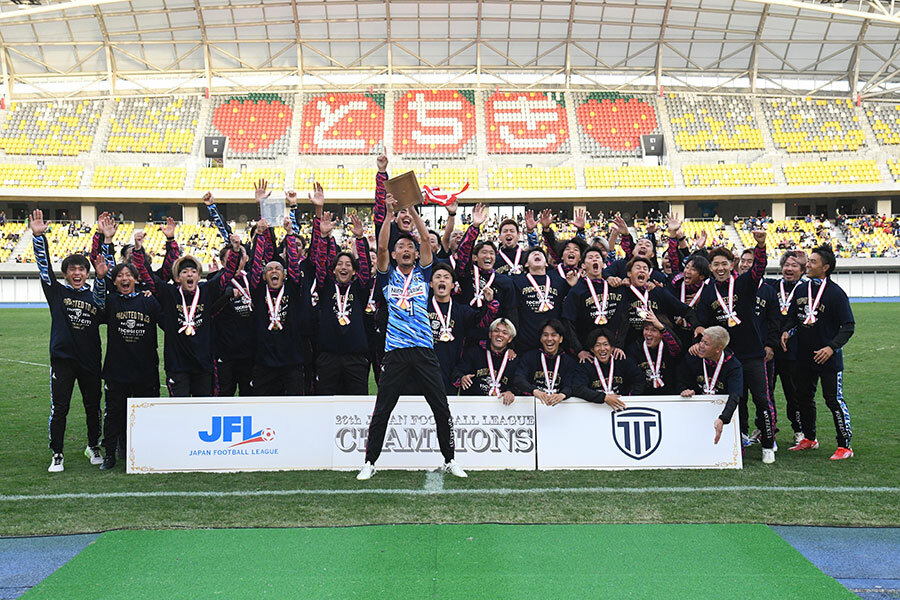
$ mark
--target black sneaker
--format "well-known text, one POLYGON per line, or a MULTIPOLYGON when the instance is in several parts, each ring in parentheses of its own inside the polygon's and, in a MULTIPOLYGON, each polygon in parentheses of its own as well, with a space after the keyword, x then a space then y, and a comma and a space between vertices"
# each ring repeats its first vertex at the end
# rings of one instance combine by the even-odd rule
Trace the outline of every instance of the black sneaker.
POLYGON ((126 448, 124 439, 119 439, 117 443, 116 456, 117 460, 125 460, 126 456, 126 448))
POLYGON ((108 470, 113 469, 116 465, 116 457, 114 452, 109 452, 104 458, 100 466, 100 470, 108 470))

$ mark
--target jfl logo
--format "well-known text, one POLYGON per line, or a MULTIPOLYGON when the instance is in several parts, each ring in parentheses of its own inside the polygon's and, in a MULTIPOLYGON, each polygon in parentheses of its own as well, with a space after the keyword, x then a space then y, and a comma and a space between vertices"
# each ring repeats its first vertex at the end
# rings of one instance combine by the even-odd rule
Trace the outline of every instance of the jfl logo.
POLYGON ((213 416, 209 431, 198 431, 199 439, 204 442, 214 442, 218 441, 227 442, 235 441, 236 433, 240 440, 233 446, 255 442, 268 442, 273 440, 275 436, 274 429, 266 428, 254 432, 252 424, 252 416, 213 416))

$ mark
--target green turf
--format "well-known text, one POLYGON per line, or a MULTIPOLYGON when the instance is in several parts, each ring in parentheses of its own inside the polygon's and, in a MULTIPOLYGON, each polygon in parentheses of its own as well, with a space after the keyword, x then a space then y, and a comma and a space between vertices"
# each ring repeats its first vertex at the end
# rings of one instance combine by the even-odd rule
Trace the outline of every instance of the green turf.
POLYGON ((762 592, 773 598, 814 598, 821 600, 855 597, 815 567, 768 527, 759 525, 572 525, 538 526, 478 525, 404 525, 350 528, 109 532, 23 597, 28 600, 128 598, 134 600, 210 597, 419 598, 568 598, 625 597, 687 599, 742 597, 762 592))
MULTIPOLYGON (((623 496, 615 493, 573 494, 552 493, 527 495, 278 497, 176 498, 85 499, 0 502, 0 535, 97 531, 120 528, 334 525, 410 522, 415 523, 531 522, 562 523, 754 523, 900 526, 900 504, 897 493, 842 493, 796 492, 659 493, 623 496)), ((895 325, 900 319, 900 304, 856 304, 857 332, 846 350, 845 395, 853 419, 855 459, 836 464, 827 459, 835 445, 831 418, 820 399, 819 434, 822 450, 804 453, 787 452, 791 428, 782 417, 777 463, 761 465, 759 445, 749 449, 742 471, 536 472, 474 472, 467 480, 445 479, 444 486, 453 488, 629 486, 721 486, 744 485, 793 486, 896 486, 900 452, 900 411, 896 411, 896 383, 900 365, 895 325)), ((123 465, 112 472, 100 472, 81 455, 86 441, 83 413, 77 392, 70 415, 66 441, 66 471, 60 475, 45 472, 51 455, 47 449, 48 368, 0 361, 0 415, 5 444, 0 456, 0 494, 47 494, 125 491, 380 488, 422 488, 426 477, 422 472, 381 472, 369 482, 360 485, 350 473, 308 472, 217 474, 125 475, 123 465)), ((46 309, 0 309, 0 358, 48 364, 49 317, 46 309)), ((785 409, 779 393, 777 399, 779 410, 785 409)))

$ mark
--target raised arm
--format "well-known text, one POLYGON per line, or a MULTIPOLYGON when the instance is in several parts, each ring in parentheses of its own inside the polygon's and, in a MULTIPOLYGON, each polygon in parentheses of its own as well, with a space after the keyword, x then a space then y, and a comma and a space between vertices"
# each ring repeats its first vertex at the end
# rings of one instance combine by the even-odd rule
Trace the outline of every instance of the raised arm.
POLYGON ((170 217, 168 217, 162 231, 166 239, 165 247, 166 251, 162 266, 160 272, 163 280, 166 281, 172 279, 172 267, 174 263, 181 255, 181 251, 175 239, 175 221, 170 217))
POLYGON ((230 240, 231 230, 218 211, 211 192, 206 192, 202 199, 208 210, 210 218, 215 225, 223 239, 226 243, 230 240))
POLYGON ((287 268, 287 277, 296 284, 299 284, 301 277, 300 260, 298 242, 298 236, 290 228, 291 225, 289 217, 285 217, 283 225, 287 231, 285 238, 285 248, 287 268))
POLYGON ((539 239, 536 230, 536 226, 537 226, 533 210, 527 210, 524 215, 524 219, 526 234, 527 245, 530 247, 535 247, 539 246, 539 239))
POLYGON ((354 236, 356 253, 359 266, 357 277, 360 283, 364 288, 368 288, 372 279, 372 271, 370 262, 369 249, 368 243, 365 237, 364 226, 358 214, 355 213, 351 215, 351 230, 354 236))
POLYGON ((441 246, 445 252, 448 252, 450 248, 450 242, 455 225, 455 219, 458 208, 458 202, 456 201, 447 206, 448 217, 444 229, 443 235, 441 239, 441 246))
POLYGON ((134 234, 134 240, 135 244, 132 253, 132 263, 138 272, 139 279, 153 295, 160 299, 161 290, 157 284, 163 284, 150 272, 149 265, 149 261, 143 247, 143 242, 145 235, 144 231, 139 231, 134 234))
POLYGON ((50 287, 57 285, 56 279, 52 271, 52 266, 49 260, 49 245, 45 234, 49 226, 43 219, 43 213, 39 208, 33 211, 29 225, 32 231, 33 237, 32 241, 36 264, 38 268, 41 280, 45 286, 50 287))
POLYGON ((379 155, 376 160, 378 170, 375 180, 375 193, 373 209, 373 218, 376 231, 380 231, 382 223, 387 219, 389 212, 385 202, 386 194, 385 182, 388 178, 387 169, 388 163, 388 159, 386 155, 379 155))
POLYGON ((486 219, 487 215, 487 211, 485 206, 481 204, 477 204, 473 209, 472 214, 472 223, 468 229, 460 242, 456 252, 456 269, 458 276, 465 272, 471 260, 472 250, 480 232, 480 227, 486 219))
POLYGON ((685 242, 684 235, 681 231, 682 223, 674 212, 670 212, 668 216, 667 226, 668 234, 668 240, 666 254, 669 261, 670 268, 673 274, 682 272, 683 268, 679 246, 685 242))
POLYGON ((378 272, 383 273, 387 273, 390 266, 390 257, 389 248, 391 224, 395 215, 394 211, 396 202, 391 194, 384 197, 384 204, 385 214, 379 229, 378 234, 376 254, 376 267, 378 272))
POLYGON ((92 292, 94 304, 101 309, 105 308, 106 296, 106 276, 110 269, 105 256, 98 256, 94 262, 95 276, 92 292))
POLYGON ((416 207, 411 207, 411 212, 416 229, 419 235, 419 239, 423 241, 419 246, 419 264, 423 267, 427 267, 433 263, 433 255, 430 243, 428 243, 428 230, 416 207))
POLYGON ((764 277, 767 264, 766 241, 767 234, 765 230, 753 230, 753 236, 758 245, 754 248, 754 258, 752 266, 749 272, 753 281, 757 283, 764 277))
POLYGON ((274 250, 271 244, 271 239, 268 233, 268 224, 265 219, 261 219, 257 222, 256 229, 256 242, 254 246, 254 254, 252 258, 249 285, 254 288, 262 281, 264 269, 274 250))
POLYGON ((327 230, 329 235, 334 224, 330 220, 326 221, 318 219, 314 219, 312 240, 310 248, 310 259, 315 267, 317 288, 321 289, 325 283, 327 276, 327 253, 326 248, 327 240, 322 230, 324 226, 327 230))
POLYGON ((285 193, 285 197, 289 205, 289 214, 288 212, 291 228, 294 234, 300 234, 300 230, 298 213, 299 209, 296 192, 292 190, 287 190, 285 193))

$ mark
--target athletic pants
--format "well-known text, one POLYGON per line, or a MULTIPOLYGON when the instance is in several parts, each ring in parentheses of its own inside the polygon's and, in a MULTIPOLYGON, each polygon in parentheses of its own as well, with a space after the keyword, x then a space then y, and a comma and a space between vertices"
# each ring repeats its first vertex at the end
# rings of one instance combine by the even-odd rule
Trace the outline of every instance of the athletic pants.
POLYGON ((317 365, 316 356, 317 336, 305 336, 301 338, 301 349, 304 363, 299 367, 302 371, 302 387, 303 391, 299 395, 315 395, 317 392, 317 386, 316 369, 317 365))
POLYGON ((239 390, 239 396, 252 396, 253 392, 250 386, 252 374, 253 361, 251 357, 246 359, 218 362, 216 364, 216 370, 218 381, 218 396, 227 397, 232 397, 239 390))
POLYGON ((774 409, 771 405, 764 357, 742 361, 743 370, 744 392, 746 397, 748 389, 756 410, 756 422, 761 432, 760 439, 763 448, 774 448, 774 409))
POLYGON ((304 392, 304 374, 303 365, 294 365, 275 367, 269 367, 261 365, 254 365, 252 381, 252 387, 255 396, 301 396, 304 392))
POLYGON ((317 358, 316 374, 318 379, 316 389, 316 393, 320 395, 368 395, 368 383, 369 361, 365 354, 348 354, 344 355, 322 352, 317 358))
POLYGON ((170 397, 208 397, 213 395, 213 374, 210 372, 181 372, 175 373, 167 372, 167 387, 170 397))
POLYGON ((140 384, 106 381, 104 385, 106 400, 103 429, 104 434, 102 445, 108 456, 114 455, 119 444, 124 445, 126 438, 126 424, 127 402, 128 397, 141 398, 158 398, 160 390, 159 384, 140 384))
POLYGON ((68 414, 75 383, 77 380, 82 397, 86 417, 88 447, 98 446, 101 433, 101 411, 100 407, 101 385, 100 374, 91 372, 80 365, 75 359, 51 358, 51 412, 49 422, 49 446, 53 453, 62 453, 68 414))
POLYGON ((776 376, 781 382, 781 386, 785 400, 787 414, 794 432, 798 432, 802 431, 800 412, 797 402, 796 376, 797 365, 796 361, 783 358, 775 358, 775 364, 776 376))
POLYGON ((808 440, 816 440, 816 405, 815 400, 817 381, 821 380, 823 396, 827 407, 831 411, 836 431, 836 440, 839 447, 849 448, 852 435, 849 411, 843 399, 842 384, 842 371, 814 371, 800 367, 795 370, 795 380, 803 434, 808 440))
MULTIPOLYGON (((765 361, 765 366, 769 403, 772 411, 774 428, 776 434, 778 430, 777 423, 777 409, 774 396, 775 382, 775 360, 765 361)), ((742 433, 747 434, 748 430, 747 390, 745 388, 740 407, 740 423, 742 433)), ((757 416, 755 419, 755 427, 761 431, 760 420, 757 416)))
POLYGON ((385 353, 382 362, 382 369, 375 406, 368 432, 366 455, 366 461, 374 464, 380 456, 390 416, 397 403, 402 388, 407 382, 410 372, 414 373, 421 382, 425 399, 431 408, 435 418, 438 439, 441 452, 446 463, 454 458, 454 439, 452 418, 441 375, 440 365, 432 348, 415 347, 395 349, 385 353))

